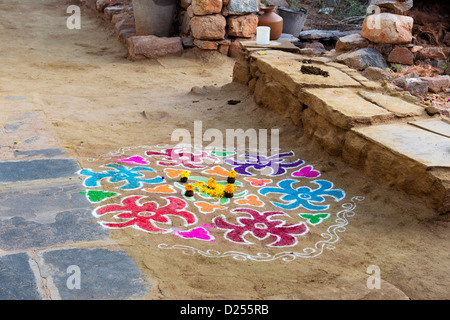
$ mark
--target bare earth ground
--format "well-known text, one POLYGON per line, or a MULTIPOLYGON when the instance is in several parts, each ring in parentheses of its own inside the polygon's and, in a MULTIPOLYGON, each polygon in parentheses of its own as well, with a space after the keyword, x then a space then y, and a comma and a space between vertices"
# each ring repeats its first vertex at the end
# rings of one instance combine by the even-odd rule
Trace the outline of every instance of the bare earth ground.
POLYGON ((155 247, 162 238, 132 229, 110 231, 110 235, 134 260, 155 286, 148 299, 449 299, 449 217, 423 218, 434 214, 403 194, 378 185, 347 166, 338 159, 330 157, 303 138, 301 130, 293 126, 289 119, 280 119, 256 107, 245 89, 231 84, 233 60, 219 55, 207 61, 196 60, 187 53, 185 57, 165 58, 154 61, 131 62, 125 59, 126 51, 106 25, 89 10, 82 9, 82 30, 67 30, 66 25, 66 8, 73 1, 39 0, 16 1, 0 1, 0 95, 30 96, 44 113, 62 147, 69 146, 68 153, 84 167, 92 166, 87 160, 123 147, 171 143, 170 136, 175 128, 192 129, 193 120, 203 120, 203 129, 252 128, 279 128, 281 150, 294 150, 296 155, 322 172, 322 176, 347 192, 347 196, 362 196, 366 199, 360 204, 336 247, 313 259, 299 259, 289 262, 278 260, 267 262, 239 261, 229 258, 212 259, 197 255, 186 255, 179 251, 160 250, 155 247), (370 290, 366 287, 367 269, 371 264, 381 268, 381 290, 370 290), (190 89, 195 86, 209 86, 202 92, 193 95, 190 89), (226 104, 231 99, 242 101, 234 106, 226 104))

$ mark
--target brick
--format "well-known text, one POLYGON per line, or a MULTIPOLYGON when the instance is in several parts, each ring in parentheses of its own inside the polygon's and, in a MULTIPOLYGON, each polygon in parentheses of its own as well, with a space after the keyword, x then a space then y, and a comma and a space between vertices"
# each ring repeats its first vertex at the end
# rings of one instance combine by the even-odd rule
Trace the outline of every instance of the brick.
POLYGON ((414 56, 412 52, 406 47, 398 46, 396 46, 389 55, 387 60, 391 63, 406 65, 413 65, 414 63, 414 56))
POLYGON ((159 37, 151 35, 147 36, 136 36, 132 37, 127 40, 127 44, 129 56, 129 59, 134 60, 144 59, 146 58, 153 59, 161 57, 168 55, 178 55, 182 53, 183 47, 181 42, 181 38, 177 37, 159 37))
POLYGON ((222 0, 192 0, 192 4, 191 4, 193 12, 196 15, 207 15, 211 14, 220 13, 222 9, 222 0))
POLYGON ((192 35, 195 38, 201 40, 223 40, 225 37, 226 20, 225 17, 219 14, 214 15, 195 16, 191 19, 190 24, 192 35))
POLYGON ((227 19, 228 31, 228 36, 248 38, 254 37, 256 33, 256 29, 258 25, 258 16, 251 14, 247 15, 239 16, 232 16, 227 19))

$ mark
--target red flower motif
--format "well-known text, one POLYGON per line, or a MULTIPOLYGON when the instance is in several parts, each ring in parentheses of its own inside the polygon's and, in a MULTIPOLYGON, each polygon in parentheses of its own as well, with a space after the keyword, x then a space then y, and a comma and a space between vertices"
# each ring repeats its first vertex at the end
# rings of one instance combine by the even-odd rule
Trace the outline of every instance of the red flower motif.
POLYGON ((109 205, 97 208, 93 214, 97 216, 102 216, 108 213, 117 212, 121 212, 113 217, 117 219, 124 219, 127 221, 114 223, 110 222, 101 222, 102 225, 108 228, 120 228, 133 227, 147 232, 156 233, 168 233, 172 231, 172 228, 166 229, 160 228, 156 223, 172 224, 169 216, 177 216, 183 219, 186 227, 187 226, 197 223, 197 218, 192 212, 181 210, 186 208, 188 205, 184 200, 173 197, 169 197, 165 198, 168 203, 159 209, 157 202, 148 202, 141 205, 137 202, 144 196, 130 196, 122 199, 122 205, 109 205))

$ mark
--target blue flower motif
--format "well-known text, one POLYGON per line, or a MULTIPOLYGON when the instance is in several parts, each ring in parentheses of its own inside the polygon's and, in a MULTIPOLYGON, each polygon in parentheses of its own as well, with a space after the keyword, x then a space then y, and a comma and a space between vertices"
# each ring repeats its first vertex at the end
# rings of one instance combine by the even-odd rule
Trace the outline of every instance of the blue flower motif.
POLYGON ((270 193, 276 193, 285 194, 279 198, 286 203, 272 202, 272 204, 278 207, 289 210, 296 209, 300 207, 313 211, 321 211, 329 209, 329 205, 319 205, 326 201, 325 197, 331 197, 338 201, 342 200, 345 196, 345 192, 338 189, 332 189, 333 185, 332 183, 326 180, 316 180, 311 182, 319 186, 313 190, 309 187, 303 186, 296 189, 292 186, 299 180, 289 179, 278 182, 278 187, 264 187, 257 192, 264 196, 270 193))
POLYGON ((161 177, 157 177, 150 179, 144 179, 145 175, 139 172, 145 171, 150 172, 156 172, 153 168, 140 166, 131 168, 131 169, 127 167, 120 164, 109 164, 102 167, 110 168, 114 169, 101 172, 95 172, 90 169, 83 169, 79 171, 80 175, 90 176, 83 182, 86 187, 97 187, 101 186, 101 179, 108 179, 112 183, 116 183, 126 181, 126 184, 117 189, 130 190, 138 189, 142 187, 144 183, 152 184, 155 183, 160 183, 165 180, 161 177))

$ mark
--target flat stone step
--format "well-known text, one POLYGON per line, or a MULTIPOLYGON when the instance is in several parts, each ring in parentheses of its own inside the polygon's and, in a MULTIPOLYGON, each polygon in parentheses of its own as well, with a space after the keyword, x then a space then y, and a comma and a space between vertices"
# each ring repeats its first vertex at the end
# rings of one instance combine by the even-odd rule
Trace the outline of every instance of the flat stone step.
POLYGON ((340 128, 348 129, 359 123, 368 124, 381 120, 386 120, 392 117, 392 113, 364 99, 352 90, 345 88, 313 88, 311 89, 305 89, 302 98, 302 102, 313 108, 317 113, 325 117, 329 121, 340 128))
MULTIPOLYGON (((299 94, 303 88, 321 87, 328 88, 337 87, 341 88, 346 87, 361 87, 360 83, 342 71, 338 69, 320 62, 312 58, 310 63, 303 63, 305 57, 303 56, 277 50, 268 50, 266 51, 256 51, 249 54, 256 59, 256 64, 259 70, 264 74, 269 74, 275 80, 284 86, 295 95, 299 94), (328 72, 329 76, 326 77, 321 75, 306 74, 301 72, 301 68, 306 65, 319 68, 323 71, 328 72)), ((309 62, 310 59, 305 59, 309 62)))
POLYGON ((242 41, 240 45, 244 48, 252 48, 269 49, 273 49, 282 50, 290 52, 300 52, 299 48, 294 45, 290 40, 285 40, 279 39, 281 40, 274 40, 269 42, 269 44, 265 45, 261 45, 256 43, 256 41, 242 41))
POLYGON ((374 92, 360 91, 359 94, 365 99, 393 113, 398 117, 419 116, 426 116, 425 108, 420 106, 406 101, 400 98, 388 95, 378 92, 374 92))
POLYGON ((442 120, 425 120, 421 121, 413 121, 409 122, 409 124, 413 125, 428 131, 450 138, 450 123, 446 121, 442 120))
POLYGON ((361 135, 374 142, 397 153, 399 153, 428 167, 439 167, 450 168, 450 138, 409 124, 396 124, 376 125, 368 127, 352 129, 361 135))

